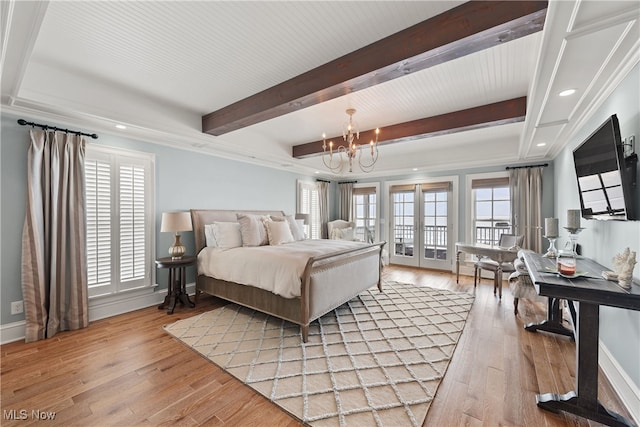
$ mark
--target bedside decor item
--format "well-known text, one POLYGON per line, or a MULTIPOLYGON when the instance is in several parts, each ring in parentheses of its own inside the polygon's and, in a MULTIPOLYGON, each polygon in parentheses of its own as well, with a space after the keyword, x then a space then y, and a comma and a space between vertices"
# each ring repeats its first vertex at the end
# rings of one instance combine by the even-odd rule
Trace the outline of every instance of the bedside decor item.
POLYGON ((175 232, 175 239, 173 245, 169 248, 168 252, 173 259, 181 259, 187 249, 182 245, 179 232, 182 231, 192 231, 192 224, 190 214, 189 212, 167 212, 162 214, 161 232, 175 232))
POLYGON ((334 173, 340 173, 348 162, 348 171, 352 172, 354 158, 358 157, 358 163, 362 171, 367 173, 372 171, 375 164, 378 158, 378 141, 379 129, 375 128, 375 141, 371 140, 369 144, 370 148, 369 159, 364 162, 362 158, 364 149, 360 144, 360 146, 354 141, 359 139, 360 135, 357 125, 353 123, 353 115, 357 111, 352 108, 345 110, 349 116, 349 120, 343 131, 343 140, 349 145, 345 147, 342 145, 335 147, 333 141, 326 142, 326 134, 322 134, 323 140, 323 156, 322 158, 324 165, 334 173), (337 155, 334 162, 334 150, 337 155), (342 156, 343 152, 346 156, 346 159, 342 156))
POLYGON ((625 289, 630 289, 632 282, 632 274, 636 261, 636 252, 627 247, 622 253, 614 256, 613 260, 614 267, 617 274, 618 284, 625 289))

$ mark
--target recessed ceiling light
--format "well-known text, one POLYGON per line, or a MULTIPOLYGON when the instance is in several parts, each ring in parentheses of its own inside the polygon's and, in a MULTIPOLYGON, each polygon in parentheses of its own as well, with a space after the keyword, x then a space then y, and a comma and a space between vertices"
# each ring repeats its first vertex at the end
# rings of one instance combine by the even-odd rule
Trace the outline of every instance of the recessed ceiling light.
POLYGON ((418 170, 418 168, 414 168, 411 170, 416 171, 418 170))
POLYGON ((124 130, 125 128, 126 130, 126 126, 121 124, 119 124, 115 125, 116 128, 124 130))
POLYGON ((315 171, 315 174, 319 174, 320 172, 319 171, 315 171))
POLYGON ((536 144, 537 147, 541 147, 546 146, 546 143, 544 142, 543 142, 536 144))
POLYGON ((559 96, 563 97, 572 95, 573 94, 576 92, 576 89, 568 89, 561 91, 559 94, 559 96))

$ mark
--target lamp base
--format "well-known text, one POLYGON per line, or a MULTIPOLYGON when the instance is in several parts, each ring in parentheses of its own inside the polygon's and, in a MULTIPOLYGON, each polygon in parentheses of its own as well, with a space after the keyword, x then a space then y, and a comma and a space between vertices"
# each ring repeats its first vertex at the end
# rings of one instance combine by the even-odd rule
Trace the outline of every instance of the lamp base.
POLYGON ((181 234, 177 233, 175 235, 175 239, 173 245, 169 248, 168 252, 172 259, 181 259, 184 255, 186 251, 186 250, 185 246, 183 246, 180 240, 180 235, 181 234))

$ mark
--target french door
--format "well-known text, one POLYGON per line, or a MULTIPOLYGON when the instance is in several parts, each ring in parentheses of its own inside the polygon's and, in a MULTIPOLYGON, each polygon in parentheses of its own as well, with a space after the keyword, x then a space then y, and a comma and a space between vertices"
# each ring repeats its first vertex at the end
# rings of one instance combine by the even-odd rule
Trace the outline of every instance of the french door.
POLYGON ((453 186, 451 182, 432 182, 427 183, 404 185, 395 185, 390 187, 391 222, 390 226, 392 246, 390 250, 391 262, 397 264, 447 270, 451 270, 453 245, 453 203, 452 190, 453 186))

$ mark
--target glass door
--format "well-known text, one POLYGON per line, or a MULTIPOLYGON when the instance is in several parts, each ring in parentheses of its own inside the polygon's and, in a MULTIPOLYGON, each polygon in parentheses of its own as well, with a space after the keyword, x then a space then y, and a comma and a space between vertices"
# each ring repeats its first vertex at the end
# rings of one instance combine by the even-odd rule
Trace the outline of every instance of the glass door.
POLYGON ((452 246, 450 229, 452 225, 451 190, 453 185, 449 182, 441 182, 396 186, 392 186, 390 192, 390 200, 392 201, 391 230, 392 235, 390 241, 394 242, 390 249, 391 255, 390 263, 404 265, 447 270, 451 268, 452 246))

